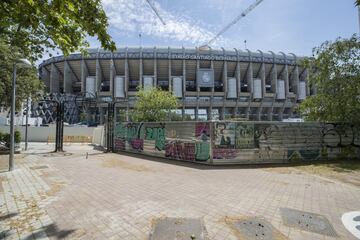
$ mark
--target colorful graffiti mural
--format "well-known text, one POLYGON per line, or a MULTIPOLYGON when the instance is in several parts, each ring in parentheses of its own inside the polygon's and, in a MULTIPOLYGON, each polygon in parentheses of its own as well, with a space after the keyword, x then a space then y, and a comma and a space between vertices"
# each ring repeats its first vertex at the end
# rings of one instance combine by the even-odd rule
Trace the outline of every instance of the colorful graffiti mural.
POLYGON ((145 154, 186 161, 198 161, 217 164, 222 163, 280 163, 304 161, 314 161, 322 159, 339 157, 360 158, 360 128, 352 125, 311 123, 249 122, 168 122, 166 123, 116 123, 114 131, 114 151, 121 151, 140 152, 145 154))

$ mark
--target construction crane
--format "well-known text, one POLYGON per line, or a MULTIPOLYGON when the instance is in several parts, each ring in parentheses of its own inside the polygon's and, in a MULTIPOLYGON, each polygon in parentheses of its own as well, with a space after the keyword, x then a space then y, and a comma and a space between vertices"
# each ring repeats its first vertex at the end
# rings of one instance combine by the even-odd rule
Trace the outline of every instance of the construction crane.
POLYGON ((158 12, 156 8, 152 2, 150 1, 152 0, 146 0, 149 5, 159 19, 162 23, 164 25, 166 25, 165 21, 164 21, 158 12))
POLYGON ((228 24, 220 31, 210 40, 205 44, 199 47, 200 50, 208 50, 210 49, 209 45, 210 45, 225 32, 231 27, 234 25, 244 17, 261 3, 264 0, 257 0, 252 4, 244 11, 228 24))

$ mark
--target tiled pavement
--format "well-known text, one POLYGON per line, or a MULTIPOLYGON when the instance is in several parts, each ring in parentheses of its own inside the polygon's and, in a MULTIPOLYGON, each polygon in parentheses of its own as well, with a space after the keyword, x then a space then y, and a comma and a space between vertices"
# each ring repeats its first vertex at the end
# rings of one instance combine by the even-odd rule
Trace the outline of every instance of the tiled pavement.
POLYGON ((360 209, 360 188, 354 186, 294 171, 262 168, 255 169, 241 168, 212 169, 190 164, 176 164, 177 162, 155 161, 128 156, 97 152, 89 146, 81 145, 65 146, 67 153, 48 153, 53 146, 42 144, 30 144, 31 149, 22 159, 17 159, 16 170, 9 173, 0 173, 0 238, 13 239, 57 239, 61 238, 74 239, 149 239, 152 223, 159 217, 187 217, 203 219, 210 239, 237 239, 235 235, 225 221, 226 217, 237 218, 248 216, 259 216, 269 221, 281 232, 290 239, 334 239, 323 235, 302 231, 284 226, 280 216, 280 208, 285 207, 321 214, 328 218, 341 239, 354 239, 342 225, 340 218, 343 213, 360 209), (86 159, 86 151, 90 155, 86 159))

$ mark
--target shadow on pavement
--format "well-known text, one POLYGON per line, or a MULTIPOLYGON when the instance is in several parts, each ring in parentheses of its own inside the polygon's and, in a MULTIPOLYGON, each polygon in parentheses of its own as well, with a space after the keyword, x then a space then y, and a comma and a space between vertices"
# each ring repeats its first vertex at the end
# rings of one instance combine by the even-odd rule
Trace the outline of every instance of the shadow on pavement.
MULTIPOLYGON (((209 170, 232 169, 255 169, 276 168, 293 167, 300 166, 304 166, 316 164, 331 164, 344 165, 343 161, 337 160, 329 161, 331 160, 324 161, 320 160, 303 162, 291 163, 266 163, 260 164, 262 163, 252 164, 235 164, 227 165, 225 164, 221 165, 219 164, 215 165, 211 165, 207 163, 192 161, 185 161, 181 160, 169 159, 158 157, 150 156, 139 154, 127 152, 118 152, 114 154, 116 154, 130 157, 139 158, 145 160, 162 163, 185 167, 201 170, 209 170)), ((350 162, 345 164, 346 166, 353 165, 350 160, 350 162)), ((107 154, 105 153, 100 153, 95 155, 107 154)))
POLYGON ((75 231, 74 229, 66 230, 59 230, 56 224, 49 224, 34 232, 33 235, 31 235, 25 238, 24 240, 31 240, 40 238, 44 236, 45 233, 49 238, 62 239, 66 238, 69 235, 75 231))
MULTIPOLYGON (((9 214, 1 216, 0 217, 0 222, 5 220, 9 218, 11 218, 19 214, 17 213, 9 213, 9 214)), ((1 233, 0 235, 1 237, 1 233)))

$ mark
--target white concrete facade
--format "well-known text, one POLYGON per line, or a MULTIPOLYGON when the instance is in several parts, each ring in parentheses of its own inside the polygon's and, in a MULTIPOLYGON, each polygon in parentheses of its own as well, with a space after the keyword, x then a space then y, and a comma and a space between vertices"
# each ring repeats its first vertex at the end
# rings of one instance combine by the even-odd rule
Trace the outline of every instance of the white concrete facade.
POLYGON ((89 55, 72 54, 67 57, 61 56, 51 58, 43 62, 40 66, 41 78, 44 82, 48 92, 57 92, 89 95, 87 90, 91 88, 93 96, 99 99, 111 97, 114 101, 124 101, 116 106, 123 109, 131 109, 135 101, 137 86, 158 87, 175 93, 179 100, 179 105, 183 115, 190 111, 194 111, 194 119, 214 119, 213 113, 218 114, 220 119, 237 118, 245 118, 251 120, 280 120, 291 117, 299 117, 294 111, 300 102, 310 95, 310 87, 308 83, 308 73, 299 63, 299 58, 293 54, 253 52, 248 50, 242 51, 238 49, 228 50, 223 49, 219 50, 201 51, 196 48, 192 49, 182 48, 139 48, 121 48, 113 53, 101 50, 89 50, 89 55), (213 81, 210 87, 204 87, 203 83, 198 79, 197 73, 199 69, 209 69, 213 74, 213 81), (87 79, 94 79, 96 85, 89 88, 87 79))

